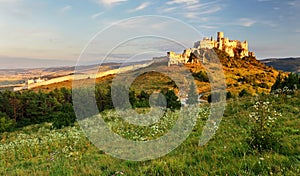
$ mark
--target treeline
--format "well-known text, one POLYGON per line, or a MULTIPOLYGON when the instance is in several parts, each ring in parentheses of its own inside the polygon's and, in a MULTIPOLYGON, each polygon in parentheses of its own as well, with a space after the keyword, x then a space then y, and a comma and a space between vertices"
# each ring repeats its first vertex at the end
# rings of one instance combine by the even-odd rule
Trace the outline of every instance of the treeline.
POLYGON ((70 125, 75 122, 75 118, 76 119, 72 104, 72 97, 71 90, 64 88, 56 89, 48 93, 40 92, 29 91, 17 92, 8 91, 0 92, 0 125, 2 128, 0 131, 4 131, 28 125, 41 123, 46 122, 53 122, 53 127, 59 128, 70 125))
MULTIPOLYGON (((45 122, 52 122, 52 126, 55 128, 60 128, 72 125, 76 120, 76 116, 73 108, 72 93, 72 89, 62 88, 60 89, 56 89, 48 93, 42 92, 36 92, 29 90, 28 91, 16 92, 8 91, 0 92, 0 132, 7 131, 33 124, 37 124, 45 122)), ((111 95, 111 87, 104 87, 97 86, 96 88, 95 97, 99 112, 109 109, 113 109, 114 108, 111 95)), ((151 95, 144 91, 137 93, 133 91, 129 91, 129 100, 133 108, 143 108, 150 107, 149 100, 150 96, 151 95)), ((173 90, 163 90, 161 95, 164 95, 167 108, 174 109, 180 108, 181 104, 173 90)), ((159 105, 164 106, 164 102, 159 105)), ((87 106, 86 108, 87 112, 89 110, 87 106)), ((82 96, 85 96, 83 92, 82 96)))
POLYGON ((291 73, 286 77, 285 77, 280 74, 277 76, 276 81, 272 87, 271 86, 271 90, 272 92, 280 90, 295 90, 300 88, 300 78, 298 74, 296 73, 291 73))

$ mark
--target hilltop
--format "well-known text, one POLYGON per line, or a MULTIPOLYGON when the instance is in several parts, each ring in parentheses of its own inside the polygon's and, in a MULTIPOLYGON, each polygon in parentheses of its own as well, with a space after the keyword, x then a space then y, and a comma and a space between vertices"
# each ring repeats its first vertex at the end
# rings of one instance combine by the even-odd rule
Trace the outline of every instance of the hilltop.
MULTIPOLYGON (((267 66, 252 56, 242 58, 230 57, 226 52, 219 50, 215 48, 214 50, 218 56, 222 65, 226 80, 227 90, 236 95, 244 89, 250 94, 263 93, 269 93, 272 85, 274 84, 279 71, 269 66, 267 66)), ((132 88, 138 92, 145 90, 150 92, 154 90, 166 88, 174 89, 174 84, 171 79, 164 75, 158 72, 165 70, 175 70, 180 67, 176 65, 171 65, 169 68, 166 60, 162 60, 151 65, 148 67, 155 67, 157 71, 153 71, 139 75, 133 83, 132 88)), ((201 63, 189 63, 184 64, 191 72, 193 75, 198 88, 198 92, 201 93, 210 91, 210 84, 207 75, 206 71, 201 63)), ((72 87, 72 80, 61 82, 34 88, 35 91, 41 90, 47 92, 57 88, 65 87, 70 88, 72 87)), ((97 78, 96 81, 97 84, 110 84, 115 75, 116 74, 112 74, 103 77, 97 78)), ((191 58, 196 56, 192 55, 191 58)), ((148 69, 147 68, 140 68, 142 69, 148 69)))
MULTIPOLYGON (((165 57, 153 58, 153 60, 147 64, 140 67, 136 67, 139 63, 132 67, 133 69, 124 69, 129 74, 137 74, 143 70, 147 70, 146 72, 138 76, 131 85, 131 89, 137 92, 145 91, 149 93, 163 89, 174 89, 178 94, 177 86, 172 79, 162 73, 164 72, 177 71, 177 77, 181 77, 180 65, 184 65, 191 73, 194 77, 198 89, 198 93, 206 93, 211 91, 211 87, 206 68, 211 67, 215 67, 214 65, 207 65, 204 68, 204 64, 203 52, 209 51, 215 54, 222 65, 222 67, 225 77, 227 91, 234 95, 238 95, 242 91, 246 92, 253 95, 263 93, 269 93, 272 86, 275 82, 276 78, 280 72, 272 67, 264 64, 264 63, 268 64, 273 62, 274 60, 262 62, 256 59, 254 52, 249 51, 247 41, 231 40, 224 36, 224 32, 217 32, 217 40, 205 38, 195 43, 193 48, 186 48, 181 55, 174 52, 169 51, 165 57)), ((96 83, 109 85, 118 72, 118 63, 116 65, 105 67, 105 74, 97 73, 101 76, 96 77, 96 83)), ((60 79, 61 81, 54 82, 49 84, 45 84, 38 87, 34 87, 33 90, 51 91, 56 88, 64 87, 71 88, 72 86, 72 80, 70 76, 66 79, 60 79)), ((103 66, 100 66, 99 70, 103 71, 103 66)), ((90 78, 89 74, 85 79, 84 81, 90 78)), ((208 61, 212 64, 216 61, 208 61)), ((286 73, 282 72, 283 76, 286 73)))

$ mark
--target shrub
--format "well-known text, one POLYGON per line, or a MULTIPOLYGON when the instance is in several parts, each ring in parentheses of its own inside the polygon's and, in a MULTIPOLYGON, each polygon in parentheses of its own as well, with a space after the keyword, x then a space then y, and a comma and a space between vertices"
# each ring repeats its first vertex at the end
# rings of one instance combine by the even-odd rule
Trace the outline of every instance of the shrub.
POLYGON ((278 116, 281 116, 281 114, 276 112, 276 111, 272 106, 269 101, 258 100, 255 103, 252 107, 251 110, 253 110, 249 115, 253 123, 253 125, 251 131, 250 136, 247 142, 252 149, 255 149, 261 152, 265 150, 270 150, 275 148, 278 143, 278 140, 274 134, 274 125, 276 120, 278 116))
POLYGON ((209 82, 209 78, 206 72, 205 71, 201 71, 197 73, 193 73, 192 76, 199 81, 204 82, 209 82))
POLYGON ((234 97, 231 92, 228 91, 226 94, 226 99, 229 99, 234 97))
POLYGON ((258 86, 262 88, 264 88, 268 89, 270 87, 265 83, 260 83, 258 86))
POLYGON ((249 94, 246 89, 244 89, 239 93, 239 97, 243 97, 244 96, 249 95, 249 94))
POLYGON ((9 118, 5 113, 1 113, 0 111, 0 133, 2 132, 9 131, 13 130, 15 126, 15 124, 14 120, 9 118))
POLYGON ((167 104, 167 108, 172 109, 170 110, 180 109, 181 105, 181 103, 175 93, 174 90, 168 90, 164 93, 165 92, 160 92, 164 95, 166 99, 167 104))

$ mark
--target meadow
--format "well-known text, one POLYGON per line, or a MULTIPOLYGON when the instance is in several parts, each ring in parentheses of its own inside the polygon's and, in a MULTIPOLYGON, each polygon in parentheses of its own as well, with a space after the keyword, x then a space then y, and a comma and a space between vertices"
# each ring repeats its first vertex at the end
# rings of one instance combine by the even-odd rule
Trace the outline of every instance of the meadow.
MULTIPOLYGON (((0 175, 129 175, 300 175, 300 113, 300 91, 289 94, 278 92, 267 95, 236 97, 228 100, 222 121, 216 133, 210 141, 202 147, 198 145, 202 130, 210 113, 210 104, 201 104, 196 124, 191 134, 180 146, 165 156, 152 160, 139 162, 135 161, 128 161, 115 158, 96 148, 87 138, 77 122, 72 126, 56 129, 52 127, 52 123, 45 123, 23 127, 11 132, 4 132, 0 134, 0 175)), ((161 121, 156 124, 154 128, 133 128, 118 119, 114 110, 106 110, 102 112, 103 118, 109 125, 112 130, 125 138, 136 140, 151 140, 164 134, 175 123, 178 110, 172 111, 167 111, 161 121)))

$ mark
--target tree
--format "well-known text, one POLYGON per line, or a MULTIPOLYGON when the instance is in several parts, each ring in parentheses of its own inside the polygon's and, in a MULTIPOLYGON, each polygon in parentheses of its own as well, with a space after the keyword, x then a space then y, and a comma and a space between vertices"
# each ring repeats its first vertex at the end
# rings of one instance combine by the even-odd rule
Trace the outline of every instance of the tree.
POLYGON ((0 112, 0 132, 10 131, 13 130, 14 126, 15 128, 15 124, 14 120, 10 119, 5 113, 0 112))
POLYGON ((167 92, 165 93, 163 93, 166 99, 167 104, 167 108, 172 109, 170 110, 180 109, 181 105, 181 103, 175 93, 174 90, 167 90, 167 92))
POLYGON ((131 105, 134 109, 136 106, 136 102, 137 102, 135 94, 135 91, 130 91, 129 94, 129 100, 131 104, 131 105))

